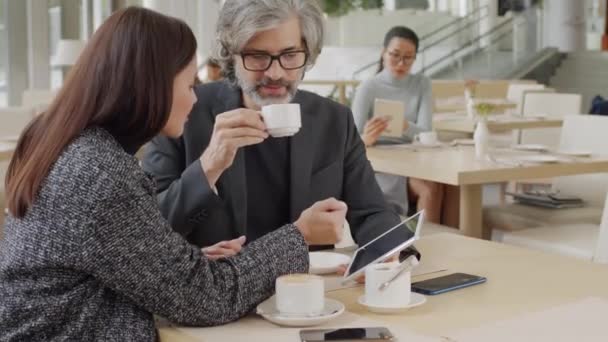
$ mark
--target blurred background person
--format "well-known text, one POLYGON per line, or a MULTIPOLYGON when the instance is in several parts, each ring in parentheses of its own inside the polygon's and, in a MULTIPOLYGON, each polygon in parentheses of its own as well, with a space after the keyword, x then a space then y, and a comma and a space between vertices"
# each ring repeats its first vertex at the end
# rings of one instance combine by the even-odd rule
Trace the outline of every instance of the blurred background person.
POLYGON ((221 80, 224 78, 222 70, 220 65, 216 60, 212 58, 208 58, 205 63, 205 66, 207 75, 205 80, 204 83, 212 82, 221 80))
MULTIPOLYGON (((383 48, 377 73, 374 77, 363 82, 357 89, 353 103, 353 113, 356 125, 367 148, 376 144, 398 144, 412 142, 415 136, 420 133, 432 130, 432 103, 431 82, 429 78, 421 74, 412 74, 411 69, 418 51, 419 39, 415 31, 403 26, 397 26, 390 29, 384 37, 383 48), (403 102, 405 107, 403 133, 401 137, 395 138, 381 137, 388 124, 387 118, 373 117, 373 108, 375 99, 384 99, 403 102)), ((417 210, 425 209, 427 220, 439 224, 442 220, 442 207, 444 196, 444 184, 419 179, 402 177, 381 173, 376 173, 376 178, 388 202, 402 215, 407 215, 409 210, 409 203, 415 203, 417 210)))

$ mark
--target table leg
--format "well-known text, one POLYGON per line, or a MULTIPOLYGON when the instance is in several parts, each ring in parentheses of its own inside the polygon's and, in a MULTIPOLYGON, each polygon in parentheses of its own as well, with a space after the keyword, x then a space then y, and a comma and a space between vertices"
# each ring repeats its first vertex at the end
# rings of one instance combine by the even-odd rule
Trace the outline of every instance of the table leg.
POLYGON ((339 90, 339 102, 344 105, 347 105, 346 91, 346 87, 343 83, 338 86, 339 90))
POLYGON ((473 184, 469 185, 460 185, 460 221, 459 228, 463 233, 464 235, 477 238, 489 238, 488 234, 484 234, 482 222, 482 186, 478 184, 473 184))

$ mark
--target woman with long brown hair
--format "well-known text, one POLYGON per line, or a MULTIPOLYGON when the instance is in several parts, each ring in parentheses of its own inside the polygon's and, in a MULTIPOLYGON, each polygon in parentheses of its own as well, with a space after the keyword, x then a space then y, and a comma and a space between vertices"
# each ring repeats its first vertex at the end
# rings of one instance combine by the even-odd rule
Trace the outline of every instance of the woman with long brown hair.
POLYGON ((142 145, 157 134, 178 138, 196 99, 192 88, 196 74, 196 42, 191 30, 182 21, 140 8, 129 8, 113 14, 93 36, 49 109, 30 124, 20 138, 6 178, 9 215, 0 249, 0 340, 152 340, 156 338, 153 315, 159 315, 177 323, 191 325, 214 325, 232 321, 247 313, 273 292, 275 279, 282 274, 308 271, 308 244, 335 243, 340 236, 346 208, 342 202, 331 200, 317 203, 297 220, 250 244, 234 256, 209 258, 171 229, 159 212, 153 182, 140 168, 134 154, 142 145))

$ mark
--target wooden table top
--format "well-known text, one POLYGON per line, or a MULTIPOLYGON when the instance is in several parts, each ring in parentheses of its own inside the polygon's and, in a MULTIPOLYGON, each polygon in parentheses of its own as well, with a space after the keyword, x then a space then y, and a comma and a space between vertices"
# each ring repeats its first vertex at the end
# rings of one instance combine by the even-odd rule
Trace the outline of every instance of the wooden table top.
MULTIPOLYGON (((521 129, 550 128, 561 127, 563 124, 563 118, 550 117, 548 118, 541 118, 500 115, 502 116, 490 117, 487 122, 488 129, 493 132, 503 132, 521 129)), ((477 120, 466 117, 466 115, 457 115, 441 114, 433 117, 433 129, 439 131, 446 131, 468 133, 474 133, 477 120)))
MULTIPOLYGON (((461 272, 484 276, 488 279, 487 283, 435 296, 427 296, 427 303, 400 314, 388 315, 372 314, 356 302, 364 291, 363 287, 344 289, 328 293, 328 297, 339 300, 344 303, 349 312, 381 323, 393 330, 405 330, 428 336, 445 336, 456 330, 471 328, 504 319, 514 318, 530 312, 539 311, 592 296, 608 299, 608 266, 575 259, 452 234, 439 234, 422 238, 416 245, 423 255, 422 262, 430 262, 447 267, 447 271, 437 274, 423 276, 413 279, 416 281, 456 272, 461 272)), ((274 341, 273 336, 283 329, 269 323, 261 327, 260 319, 241 320, 221 327, 192 329, 185 333, 175 328, 160 328, 161 341, 212 341, 220 337, 226 341, 246 341, 248 336, 244 333, 254 323, 258 329, 267 329, 268 339, 274 341)))
POLYGON ((454 185, 479 184, 493 183, 525 179, 544 178, 579 174, 608 172, 608 156, 574 157, 563 157, 563 162, 517 165, 505 158, 516 158, 530 153, 504 150, 497 150, 490 153, 499 161, 481 160, 476 159, 473 146, 442 147, 438 148, 418 147, 412 146, 376 147, 368 148, 367 155, 375 171, 427 180, 454 185))
MULTIPOLYGON (((442 98, 438 98, 434 100, 434 106, 438 111, 443 112, 453 112, 460 111, 466 108, 466 101, 463 92, 463 96, 457 96, 442 98)), ((503 112, 508 109, 513 109, 517 107, 516 103, 503 98, 476 98, 472 100, 474 104, 486 103, 494 105, 494 110, 498 112, 503 112)))

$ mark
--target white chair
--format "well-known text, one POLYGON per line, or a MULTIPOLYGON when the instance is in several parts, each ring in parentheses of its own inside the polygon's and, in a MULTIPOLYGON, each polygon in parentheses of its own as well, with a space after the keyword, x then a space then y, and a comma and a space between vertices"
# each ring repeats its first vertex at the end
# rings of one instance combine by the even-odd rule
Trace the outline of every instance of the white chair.
MULTIPOLYGON (((605 194, 608 189, 608 174, 602 173, 560 177, 555 178, 552 185, 552 190, 581 197, 587 204, 584 208, 550 209, 518 204, 517 203, 486 207, 483 212, 484 226, 496 230, 496 237, 500 240, 501 231, 512 231, 555 224, 586 223, 599 224, 605 194)), ((595 155, 608 155, 608 139, 604 138, 608 130, 608 117, 592 115, 572 115, 565 118, 561 136, 560 145, 562 149, 572 149, 589 151, 595 155)))
POLYGON ((502 242, 523 247, 569 256, 581 259, 589 260, 600 263, 608 263, 608 196, 606 196, 602 218, 600 224, 583 224, 585 223, 573 224, 555 225, 533 228, 511 232, 506 232, 502 237, 502 242))
POLYGON ((524 92, 530 90, 541 90, 546 87, 542 84, 517 83, 511 83, 508 88, 507 95, 507 100, 513 102, 517 104, 515 111, 515 115, 522 115, 522 108, 524 92))
MULTIPOLYGON (((577 115, 581 113, 581 94, 575 94, 555 93, 543 92, 529 91, 525 93, 524 100, 522 107, 522 116, 532 116, 542 114, 551 117, 562 117, 572 115, 577 115)), ((558 148, 561 130, 558 128, 540 128, 538 129, 530 129, 522 130, 520 138, 520 143, 525 144, 542 144, 552 148, 558 148)))
POLYGON ((21 132, 32 119, 35 114, 35 109, 31 107, 2 107, 0 110, 0 141, 4 138, 11 138, 20 135, 21 132))
MULTIPOLYGON (((460 80, 432 80, 432 93, 434 109, 435 112, 442 111, 442 102, 448 101, 459 98, 464 99, 464 89, 465 91, 464 81, 460 80)), ((463 100, 459 109, 464 110, 464 102, 463 100)))
POLYGON ((475 98, 480 99, 505 99, 507 96, 508 89, 511 82, 510 80, 482 80, 475 86, 475 98))

